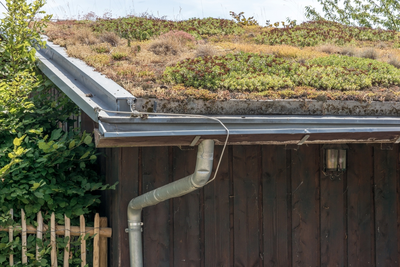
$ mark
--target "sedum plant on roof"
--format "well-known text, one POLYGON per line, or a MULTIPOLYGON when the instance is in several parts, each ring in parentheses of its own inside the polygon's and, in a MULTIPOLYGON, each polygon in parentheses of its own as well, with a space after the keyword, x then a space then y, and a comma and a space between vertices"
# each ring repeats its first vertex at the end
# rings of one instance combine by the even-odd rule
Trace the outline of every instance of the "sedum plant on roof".
POLYGON ((397 100, 400 94, 399 74, 400 48, 399 35, 396 31, 346 25, 338 22, 323 20, 305 22, 301 24, 291 23, 277 23, 261 26, 254 21, 247 24, 242 12, 236 13, 232 12, 234 20, 229 20, 209 18, 174 21, 148 16, 130 16, 126 18, 59 22, 52 23, 46 31, 52 41, 65 47, 69 55, 81 59, 138 97, 172 98, 183 99, 189 97, 207 99, 274 99, 287 98, 316 99, 320 93, 328 95, 327 99, 378 100, 382 101, 397 100), (117 42, 110 42, 103 37, 112 35, 117 42))

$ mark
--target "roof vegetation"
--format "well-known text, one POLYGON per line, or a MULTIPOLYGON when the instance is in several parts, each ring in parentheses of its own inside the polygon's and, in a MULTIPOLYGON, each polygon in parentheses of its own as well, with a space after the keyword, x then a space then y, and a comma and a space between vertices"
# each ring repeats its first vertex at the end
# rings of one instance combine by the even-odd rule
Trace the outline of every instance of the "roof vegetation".
POLYGON ((209 18, 173 21, 157 18, 147 15, 115 19, 104 19, 54 22, 47 28, 46 33, 53 42, 65 47, 69 55, 81 59, 115 81, 138 97, 147 97, 184 99, 188 97, 204 99, 286 99, 291 98, 328 100, 395 101, 400 100, 400 46, 399 33, 395 31, 343 25, 339 23, 323 20, 306 22, 299 25, 294 21, 282 22, 262 27, 252 18, 245 18, 242 12, 238 14, 231 12, 233 20, 209 18))

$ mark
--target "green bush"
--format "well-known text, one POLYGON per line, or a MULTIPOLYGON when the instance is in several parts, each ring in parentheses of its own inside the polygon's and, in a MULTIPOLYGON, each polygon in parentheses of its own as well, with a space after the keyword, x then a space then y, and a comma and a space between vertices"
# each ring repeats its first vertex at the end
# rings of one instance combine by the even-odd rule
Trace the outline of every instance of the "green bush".
MULTIPOLYGON (((64 214, 71 218, 71 224, 78 224, 80 214, 90 218, 99 202, 99 190, 105 190, 113 187, 103 184, 101 178, 94 170, 96 158, 96 152, 91 135, 70 127, 75 122, 70 119, 70 115, 78 115, 79 109, 63 94, 56 89, 53 83, 42 75, 35 65, 35 46, 42 44, 39 34, 50 17, 48 15, 38 22, 34 19, 45 1, 37 0, 30 4, 25 0, 7 0, 8 15, 0 21, 0 30, 3 34, 3 40, 0 44, 0 121, 0 226, 20 224, 20 210, 25 209, 27 224, 35 225, 37 211, 42 211, 45 222, 49 221, 51 213, 55 213, 57 224, 64 224, 64 214), (13 221, 9 215, 10 208, 15 210, 13 221), (65 131, 59 127, 65 125, 65 131)), ((50 266, 49 255, 49 233, 45 234, 43 241, 37 240, 34 235, 29 235, 27 248, 29 261, 27 265, 21 264, 21 241, 16 231, 14 242, 9 242, 8 233, 0 232, 0 266, 7 266, 9 254, 14 253, 15 266, 50 266), (41 258, 36 260, 35 255, 36 243, 40 248, 41 258)), ((71 251, 73 258, 69 261, 77 266, 81 260, 74 255, 80 255, 79 250, 73 246, 80 242, 75 237, 71 251)), ((58 238, 58 248, 63 249, 68 241, 64 238, 58 238)), ((62 262, 62 254, 59 252, 59 266, 62 262)))

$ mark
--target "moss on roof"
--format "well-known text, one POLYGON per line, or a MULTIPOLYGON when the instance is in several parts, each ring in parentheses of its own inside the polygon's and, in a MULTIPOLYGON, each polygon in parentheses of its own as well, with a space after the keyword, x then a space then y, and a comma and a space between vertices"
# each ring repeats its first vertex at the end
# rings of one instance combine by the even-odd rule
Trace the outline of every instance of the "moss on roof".
POLYGON ((308 22, 298 25, 285 26, 281 28, 254 26, 243 26, 233 21, 213 18, 185 20, 177 22, 148 17, 131 17, 112 20, 80 21, 63 21, 50 24, 46 31, 51 41, 65 47, 70 56, 81 59, 138 97, 153 97, 163 99, 184 99, 188 97, 199 99, 251 99, 255 100, 278 99, 358 100, 363 101, 399 101, 400 95, 400 48, 399 34, 394 31, 346 26, 328 21, 308 22))

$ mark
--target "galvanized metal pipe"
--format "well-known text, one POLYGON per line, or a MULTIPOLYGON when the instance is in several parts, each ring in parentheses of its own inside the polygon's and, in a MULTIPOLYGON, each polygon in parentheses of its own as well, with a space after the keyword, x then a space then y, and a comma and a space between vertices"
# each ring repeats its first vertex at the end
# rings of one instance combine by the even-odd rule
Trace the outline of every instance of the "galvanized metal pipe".
POLYGON ((212 171, 213 164, 214 140, 203 140, 198 147, 197 160, 194 173, 186 177, 156 189, 135 198, 130 201, 127 212, 128 218, 129 246, 131 267, 143 267, 142 242, 142 231, 141 212, 143 208, 154 205, 169 199, 182 196, 203 187, 209 179, 212 171))

